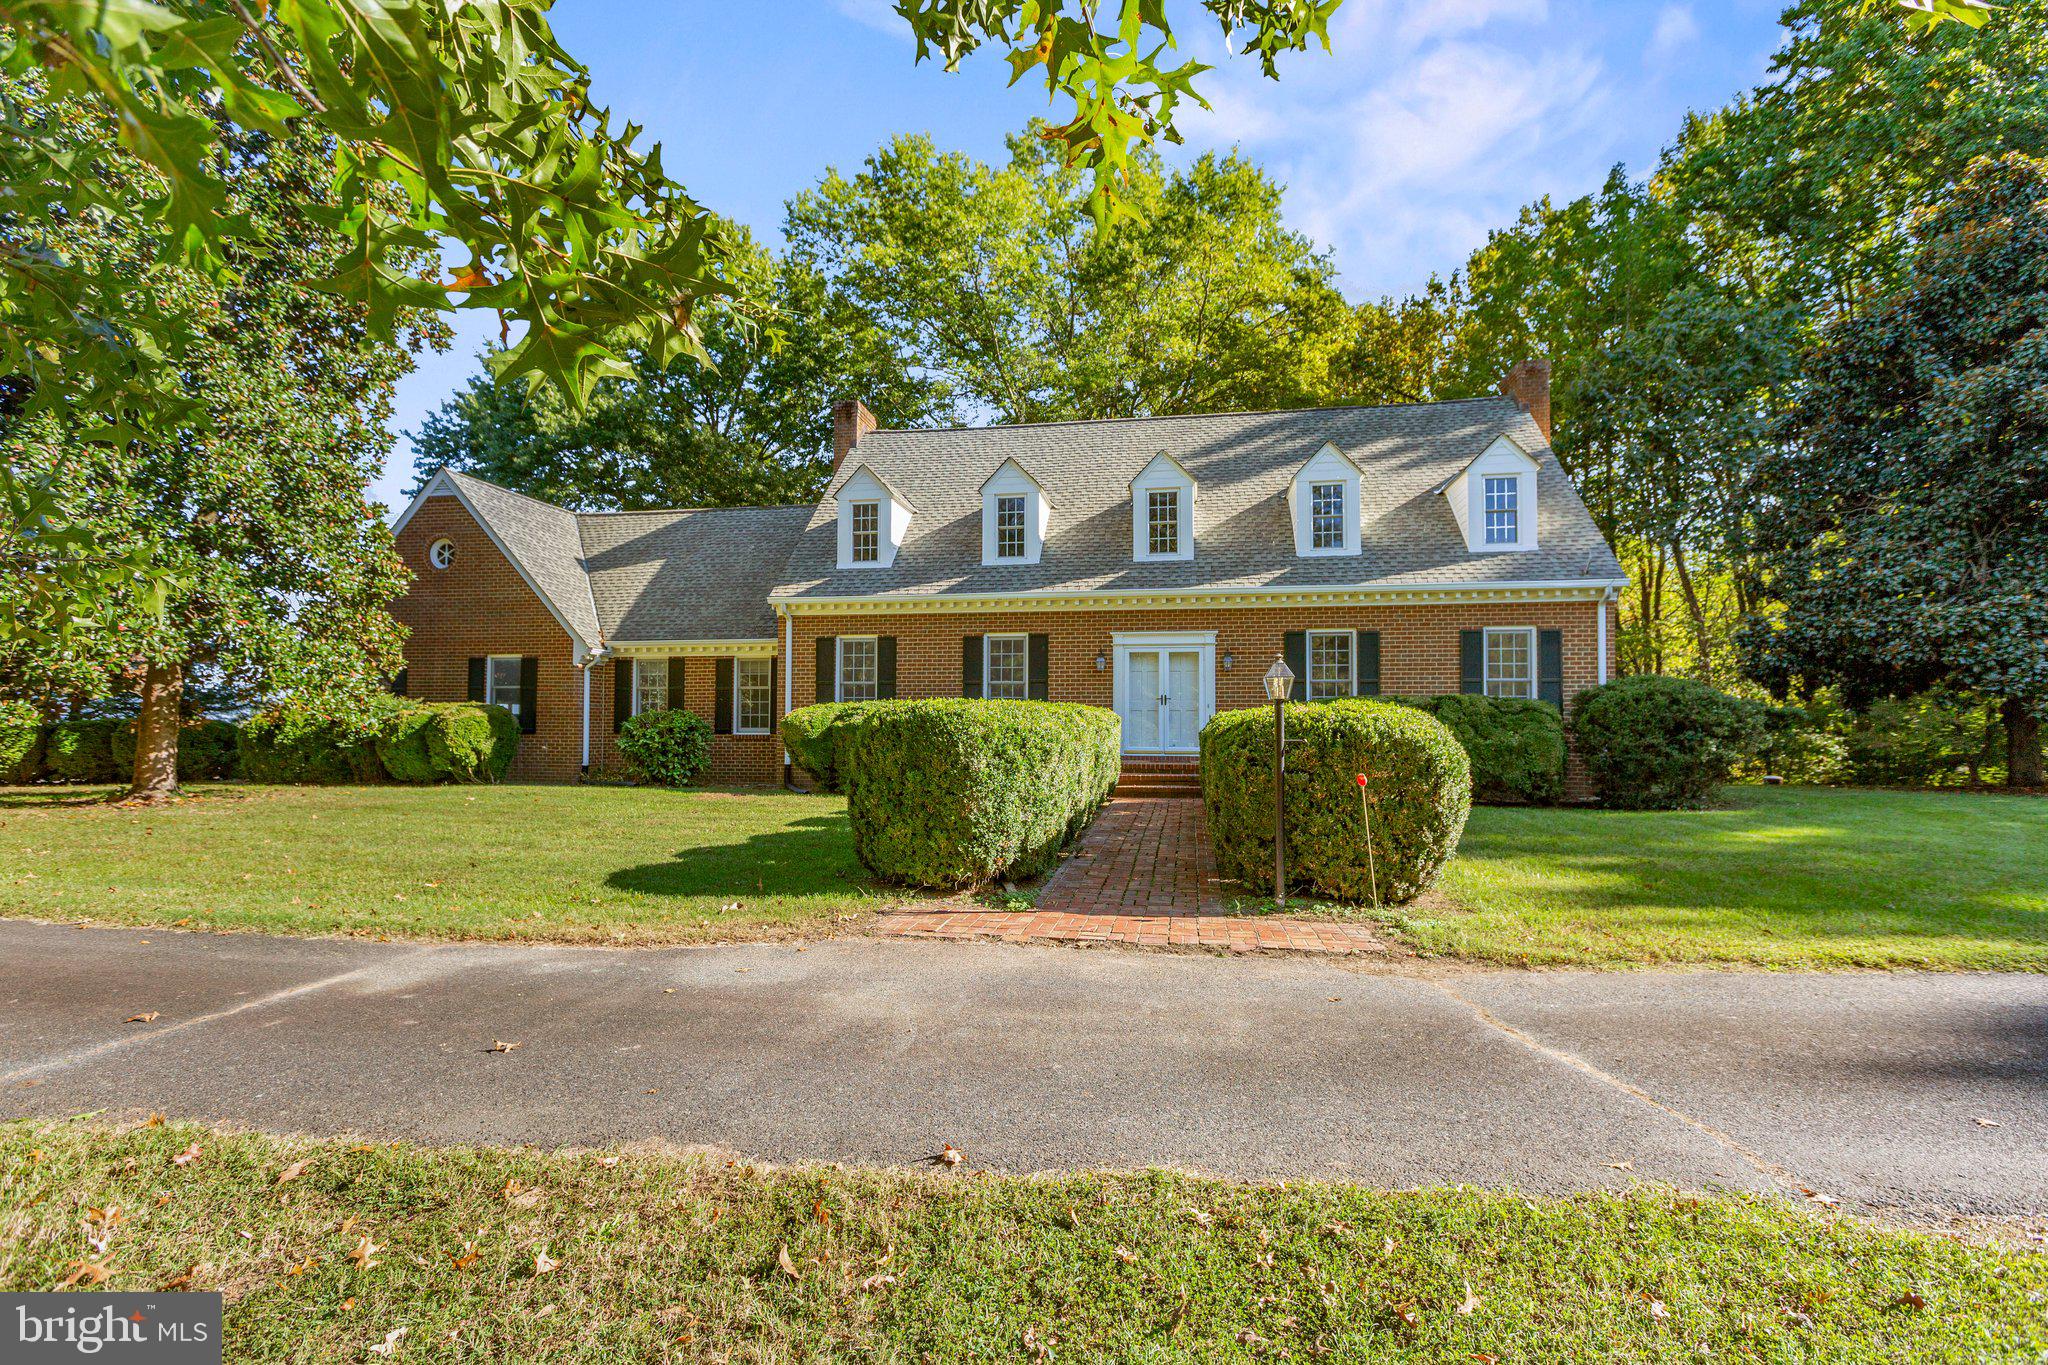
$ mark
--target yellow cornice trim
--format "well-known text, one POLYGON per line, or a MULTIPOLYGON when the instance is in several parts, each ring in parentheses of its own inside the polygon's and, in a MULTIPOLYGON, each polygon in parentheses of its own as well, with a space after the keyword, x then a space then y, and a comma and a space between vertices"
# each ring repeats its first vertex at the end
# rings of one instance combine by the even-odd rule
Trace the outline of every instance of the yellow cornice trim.
POLYGON ((923 613, 1170 610, 1294 607, 1448 605, 1460 603, 1602 601, 1618 585, 1603 580, 1563 583, 1367 589, 1352 587, 1289 589, 1202 590, 1077 594, 950 594, 927 597, 779 598, 771 602, 780 615, 864 613, 903 614, 923 613))

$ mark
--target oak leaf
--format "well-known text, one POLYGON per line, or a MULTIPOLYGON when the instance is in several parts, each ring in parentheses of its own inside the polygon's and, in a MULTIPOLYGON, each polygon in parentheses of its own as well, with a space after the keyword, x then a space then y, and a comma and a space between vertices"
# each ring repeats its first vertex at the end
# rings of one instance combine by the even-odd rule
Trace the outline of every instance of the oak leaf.
POLYGON ((786 1243, 780 1245, 778 1249, 777 1260, 779 1268, 793 1280, 800 1278, 800 1274, 790 1255, 786 1243))

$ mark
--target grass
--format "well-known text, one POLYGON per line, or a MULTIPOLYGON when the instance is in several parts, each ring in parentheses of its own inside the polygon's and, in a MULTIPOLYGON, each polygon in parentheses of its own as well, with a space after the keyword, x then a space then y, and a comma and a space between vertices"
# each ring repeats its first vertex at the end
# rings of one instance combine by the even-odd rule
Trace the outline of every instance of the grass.
MULTIPOLYGON (((0 791, 0 914, 272 932, 619 943, 689 942, 847 930, 899 898, 869 886, 854 858, 842 800, 782 793, 673 792, 609 787, 211 788, 171 808, 112 807, 96 794, 45 788, 0 791)), ((1522 965, 1722 964, 1778 967, 2048 970, 2048 801, 2003 796, 1747 787, 1730 789, 1725 808, 1702 812, 1622 813, 1575 809, 1477 809, 1438 890, 1420 904, 1382 916, 1399 938, 1429 954, 1522 965)), ((1027 907, 1030 892, 1001 896, 1002 906, 1027 907)), ((1307 910, 1357 918, 1356 907, 1307 910)))
POLYGON ((1804 1213, 1776 1200, 1685 1197, 1657 1190, 1559 1200, 1453 1190, 1393 1194, 1327 1185, 1251 1186, 1158 1173, 1030 1178, 806 1168, 766 1169, 707 1156, 454 1149, 282 1140, 175 1125, 126 1129, 23 1123, 0 1126, 0 1291, 51 1290, 75 1275, 104 1289, 156 1291, 169 1284, 224 1293, 228 1360, 357 1360, 386 1342, 401 1360, 1260 1360, 1521 1361, 1578 1359, 2029 1360, 2048 1350, 2048 1257, 1804 1213))
POLYGON ((1398 933, 1423 951, 1512 964, 1729 963, 1776 967, 2048 970, 2048 801, 2023 797, 1858 790, 1741 787, 1728 789, 1723 810, 1663 813, 1522 809, 1475 809, 1459 852, 1445 873, 1437 900, 1391 918, 1398 933))
POLYGON ((842 800, 777 792, 676 792, 632 788, 506 785, 354 788, 207 787, 177 804, 156 809, 110 806, 99 791, 53 788, 0 789, 0 914, 109 923, 292 933, 613 943, 672 943, 826 932, 861 920, 893 899, 871 888, 853 856, 842 800))

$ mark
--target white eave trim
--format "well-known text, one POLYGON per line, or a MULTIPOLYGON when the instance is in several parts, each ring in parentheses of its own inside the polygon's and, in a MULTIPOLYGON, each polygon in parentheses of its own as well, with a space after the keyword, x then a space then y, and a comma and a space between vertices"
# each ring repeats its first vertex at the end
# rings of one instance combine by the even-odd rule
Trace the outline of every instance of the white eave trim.
POLYGON ((611 652, 621 658, 666 657, 673 656, 696 657, 775 657, 779 651, 778 641, 773 637, 709 640, 612 642, 611 652))
MULTIPOLYGON (((421 505, 432 496, 447 495, 455 498, 568 635, 574 648, 573 661, 580 668, 591 655, 602 651, 604 642, 588 640, 570 622, 564 613, 542 588, 520 559, 460 487, 447 468, 437 471, 394 521, 391 528, 394 538, 401 532, 421 505)), ((586 591, 592 591, 585 572, 586 591)), ((579 534, 579 569, 582 564, 579 534)), ((595 614, 594 590, 591 606, 595 614)))
POLYGON ((1420 605, 1500 601, 1594 601, 1627 586, 1627 579, 1573 579, 1492 583, 1458 583, 1399 586, 1339 585, 1273 588, 1192 588, 1094 592, 939 594, 918 597, 886 596, 776 597, 771 603, 776 611, 786 615, 857 611, 900 613, 1001 611, 1136 610, 1184 608, 1373 605, 1420 605))

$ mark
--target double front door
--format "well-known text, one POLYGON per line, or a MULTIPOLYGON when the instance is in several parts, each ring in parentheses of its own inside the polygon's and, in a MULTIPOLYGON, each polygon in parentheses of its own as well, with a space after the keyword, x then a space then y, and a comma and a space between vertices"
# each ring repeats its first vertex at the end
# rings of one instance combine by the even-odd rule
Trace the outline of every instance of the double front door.
POLYGON ((1125 749, 1136 752, 1195 752, 1204 718, 1201 672, 1202 653, 1196 649, 1132 648, 1124 658, 1122 710, 1125 749))

